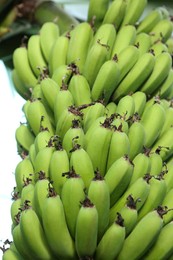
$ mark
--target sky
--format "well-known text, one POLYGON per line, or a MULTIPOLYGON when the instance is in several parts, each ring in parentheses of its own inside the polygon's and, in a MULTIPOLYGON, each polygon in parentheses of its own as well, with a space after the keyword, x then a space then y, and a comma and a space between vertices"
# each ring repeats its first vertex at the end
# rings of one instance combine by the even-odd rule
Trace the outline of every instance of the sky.
MULTIPOLYGON (((1 216, 0 227, 0 247, 6 239, 12 240, 11 233, 11 223, 10 208, 12 200, 11 199, 11 193, 13 189, 16 185, 14 175, 15 168, 17 164, 21 159, 17 153, 17 149, 15 137, 15 131, 18 126, 23 119, 24 115, 21 109, 25 101, 15 91, 9 77, 9 73, 1 60, 0 61, 0 122, 1 120, 0 127, 0 212, 1 216)), ((0 257, 2 254, 1 249, 0 251, 0 257)))

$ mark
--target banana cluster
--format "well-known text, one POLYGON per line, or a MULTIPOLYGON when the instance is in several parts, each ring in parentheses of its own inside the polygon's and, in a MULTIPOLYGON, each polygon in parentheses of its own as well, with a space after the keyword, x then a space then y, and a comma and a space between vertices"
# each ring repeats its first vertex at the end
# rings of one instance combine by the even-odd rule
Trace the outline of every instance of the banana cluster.
POLYGON ((173 231, 173 198, 173 104, 172 37, 173 24, 166 7, 160 7, 141 17, 147 4, 146 0, 137 1, 131 0, 99 1, 99 4, 91 0, 89 5, 88 20, 71 27, 68 32, 61 34, 58 26, 51 22, 46 22, 40 30, 39 34, 31 36, 25 45, 17 48, 13 55, 14 68, 12 75, 15 89, 25 100, 22 110, 26 121, 19 125, 15 133, 17 150, 21 158, 14 171, 16 186, 13 192, 13 201, 11 206, 12 234, 13 240, 8 249, 4 250, 3 260, 36 259, 51 260, 55 259, 126 260, 146 259, 150 260, 169 259, 173 256, 173 245, 172 241, 173 231))

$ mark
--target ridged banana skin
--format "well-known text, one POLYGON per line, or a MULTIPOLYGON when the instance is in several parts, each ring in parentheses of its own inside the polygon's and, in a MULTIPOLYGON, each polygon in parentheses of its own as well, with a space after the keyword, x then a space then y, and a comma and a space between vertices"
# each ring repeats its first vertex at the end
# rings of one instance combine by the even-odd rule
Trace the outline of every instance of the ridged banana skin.
POLYGON ((40 35, 38 34, 34 34, 36 35, 31 35, 29 39, 28 40, 27 49, 29 62, 32 69, 36 77, 39 77, 40 73, 43 69, 47 68, 47 64, 43 56, 42 49, 41 51, 40 39, 40 35))
POLYGON ((54 108, 56 96, 60 89, 59 85, 52 79, 48 77, 47 77, 42 80, 41 80, 40 84, 42 92, 43 92, 43 96, 44 96, 51 110, 54 111, 54 108))
POLYGON ((136 200, 136 199, 140 199, 140 202, 136 204, 137 211, 141 208, 147 198, 149 193, 150 187, 149 181, 145 178, 142 177, 138 179, 131 185, 130 185, 119 199, 112 207, 110 210, 109 218, 109 222, 110 224, 113 223, 116 217, 117 212, 119 212, 126 204, 127 197, 130 195, 136 200))
POLYGON ((133 165, 129 159, 128 156, 124 155, 115 161, 110 167, 106 173, 104 177, 107 184, 109 188, 110 198, 110 205, 111 207, 116 204, 116 203, 126 190, 130 182, 133 172, 133 165))
POLYGON ((156 24, 149 33, 151 37, 152 43, 154 43, 160 40, 164 42, 166 42, 171 36, 173 29, 173 24, 171 20, 167 18, 163 19, 161 19, 161 21, 156 24))
POLYGON ((16 48, 13 53, 13 61, 14 67, 19 77, 19 78, 23 84, 27 86, 28 90, 30 88, 33 88, 37 83, 37 78, 34 74, 31 68, 28 57, 28 52, 26 47, 21 47, 23 46, 16 48))
POLYGON ((149 173, 150 171, 151 165, 150 156, 149 158, 149 153, 144 152, 140 152, 142 153, 137 154, 132 161, 134 165, 134 169, 133 174, 131 179, 130 184, 131 185, 138 179, 145 176, 145 174, 149 173))
POLYGON ((112 50, 111 59, 115 54, 117 55, 125 48, 130 45, 133 45, 135 43, 136 35, 136 30, 135 26, 131 25, 124 25, 126 26, 122 26, 118 31, 117 36, 116 34, 116 39, 112 50))
POLYGON ((49 22, 45 22, 41 27, 39 32, 40 38, 40 44, 42 52, 47 63, 49 60, 49 59, 52 47, 55 41, 56 41, 60 34, 60 31, 58 25, 56 23, 48 21, 49 22))
MULTIPOLYGON (((150 174, 154 176, 158 175, 162 172, 164 164, 164 163, 161 156, 160 157, 160 152, 157 152, 157 149, 154 153, 150 153, 149 157, 150 159, 150 174)), ((164 177, 165 179, 165 176, 164 177)))
POLYGON ((26 124, 22 124, 22 123, 16 128, 15 133, 15 138, 17 142, 25 151, 29 151, 30 145, 34 143, 35 139, 35 137, 29 128, 26 124))
POLYGON ((77 253, 80 258, 87 257, 91 257, 93 256, 97 246, 98 223, 98 213, 96 208, 90 201, 89 205, 82 205, 80 209, 77 217, 76 226, 75 241, 75 245, 77 253))
POLYGON ((141 124, 143 125, 146 135, 145 141, 144 145, 148 148, 152 147, 152 146, 159 136, 160 133, 163 125, 165 121, 166 115, 165 111, 162 105, 158 103, 156 103, 152 105, 145 114, 141 118, 141 124))
POLYGON ((143 0, 139 2, 139 1, 132 0, 128 0, 127 3, 126 12, 125 12, 123 20, 121 26, 123 26, 129 24, 135 25, 135 23, 139 20, 142 15, 144 11, 146 6, 147 6, 147 0, 143 0))
POLYGON ((102 22, 102 24, 109 23, 114 25, 117 31, 118 31, 119 28, 122 22, 126 9, 127 5, 127 1, 125 0, 118 0, 110 3, 108 8, 105 14, 104 18, 102 22))
POLYGON ((94 27, 98 28, 101 24, 103 20, 109 6, 109 1, 107 0, 102 0, 97 3, 95 2, 97 1, 91 0, 89 3, 87 16, 87 20, 88 22, 92 22, 93 19, 94 21, 94 27))
POLYGON ((67 153, 65 149, 64 150, 61 146, 55 150, 52 155, 50 160, 49 171, 50 178, 53 182, 53 185, 54 189, 57 193, 57 194, 61 195, 61 191, 63 186, 66 181, 66 178, 62 176, 62 173, 67 172, 68 172, 70 168, 69 165, 69 158, 67 153))
POLYGON ((104 99, 104 103, 107 104, 108 104, 111 96, 115 89, 118 84, 119 77, 120 73, 120 70, 117 62, 116 57, 112 59, 105 62, 101 67, 99 71, 92 87, 91 94, 93 100, 96 101, 102 98, 104 99))
POLYGON ((132 94, 132 98, 134 99, 135 107, 135 112, 133 113, 136 113, 141 117, 145 108, 147 100, 147 97, 145 93, 141 91, 137 91, 132 94))
POLYGON ((92 102, 91 95, 90 86, 88 82, 85 77, 81 74, 77 73, 78 74, 74 74, 70 80, 68 87, 68 88, 71 93, 73 97, 74 103, 75 106, 79 106, 84 104, 88 104, 92 102))
POLYGON ((32 164, 29 158, 27 157, 25 157, 25 158, 17 163, 15 170, 15 180, 17 189, 21 195, 21 193, 23 188, 24 180, 24 179, 29 178, 29 179, 32 178, 34 184, 34 169, 32 164))
POLYGON ((124 95, 117 103, 116 115, 117 114, 121 116, 121 117, 125 117, 126 121, 127 120, 132 117, 135 111, 135 105, 134 100, 131 95, 124 95))
POLYGON ((141 57, 144 53, 148 52, 151 47, 152 44, 150 35, 144 32, 142 32, 136 35, 135 46, 136 44, 139 50, 140 54, 141 57))
POLYGON ((53 257, 46 240, 45 234, 41 224, 36 213, 35 212, 32 208, 30 208, 23 211, 22 212, 20 218, 20 225, 22 236, 23 243, 25 244, 33 258, 38 259, 36 258, 46 259, 44 260, 52 259, 53 257), (33 238, 33 234, 35 234, 34 236, 33 238))
POLYGON ((44 230, 47 241, 54 255, 60 259, 76 259, 76 255, 75 251, 74 242, 71 237, 68 229, 65 217, 64 208, 61 199, 59 195, 56 195, 51 197, 47 197, 44 202, 42 217, 44 230))
POLYGON ((103 178, 97 177, 97 172, 95 178, 93 178, 89 186, 88 191, 88 197, 95 206, 97 210, 98 214, 98 241, 100 241, 100 240, 104 234, 108 226, 109 222, 109 217, 110 201, 110 197, 109 188, 106 182, 103 178))
POLYGON ((151 247, 157 238, 162 228, 163 224, 163 220, 156 210, 150 212, 141 219, 126 239, 125 239, 123 247, 119 254, 117 258, 117 260, 123 260, 128 259, 128 258, 132 260, 137 259, 141 259, 144 255, 151 247), (137 243, 137 241, 142 241, 142 243, 137 243))
POLYGON ((145 142, 145 139, 146 135, 145 130, 143 126, 140 121, 134 121, 129 128, 128 136, 129 144, 129 157, 132 161, 135 157, 136 156, 143 151, 143 147, 145 142))
POLYGON ((25 100, 26 100, 31 97, 31 92, 29 88, 29 86, 28 88, 25 84, 19 77, 17 70, 15 69, 16 68, 12 69, 11 73, 11 77, 14 87, 15 91, 25 100))
POLYGON ((44 106, 40 100, 39 99, 35 99, 37 100, 30 101, 27 110, 27 120, 34 134, 37 135, 40 131, 41 127, 46 128, 49 130, 52 135, 54 135, 55 132, 54 127, 53 127, 47 112, 44 106))
POLYGON ((109 152, 108 153, 107 164, 106 169, 109 170, 109 169, 113 163, 121 157, 125 155, 129 156, 130 148, 130 142, 128 137, 126 133, 121 130, 117 129, 116 128, 113 132, 110 142, 109 152))
POLYGON ((123 245, 125 238, 125 227, 121 225, 115 221, 105 232, 103 236, 96 249, 95 255, 95 259, 98 260, 103 260, 107 259, 112 260, 116 259, 116 258, 120 251, 123 246, 123 245))
POLYGON ((34 192, 35 186, 31 181, 25 184, 24 185, 24 186, 21 193, 21 205, 25 205, 24 204, 26 200, 29 201, 29 205, 33 207, 34 209, 34 192))
MULTIPOLYGON (((166 194, 164 199, 163 200, 162 205, 167 207, 168 209, 168 210, 173 208, 172 195, 173 197, 173 188, 171 188, 168 192, 167 190, 167 194, 166 194)), ((163 219, 164 225, 166 225, 172 221, 173 221, 173 211, 171 210, 169 211, 164 215, 163 214, 163 219)))
POLYGON ((70 159, 70 168, 73 168, 77 174, 79 174, 83 180, 85 185, 85 187, 87 190, 91 182, 94 177, 94 171, 95 169, 93 165, 91 157, 89 155, 85 149, 79 146, 80 147, 78 147, 72 151, 70 159))
POLYGON ((173 253, 173 248, 171 239, 173 234, 173 222, 170 222, 161 229, 159 236, 158 236, 156 241, 149 251, 145 256, 145 258, 146 260, 159 259, 157 260, 165 259, 169 259, 169 258, 173 253))
POLYGON ((85 76, 90 86, 91 89, 93 85, 97 75, 101 67, 106 60, 108 60, 109 46, 108 44, 102 44, 102 40, 101 39, 92 45, 87 54, 84 65, 82 74, 85 76))
POLYGON ((150 96, 151 95, 158 89, 161 83, 165 80, 168 75, 172 65, 172 60, 170 54, 166 52, 162 52, 162 53, 157 56, 156 55, 155 61, 155 65, 154 65, 152 73, 149 76, 145 83, 141 86, 140 90, 144 92, 148 95, 150 96))
POLYGON ((57 38, 53 44, 52 48, 51 49, 48 62, 48 66, 50 75, 52 76, 54 72, 58 67, 62 65, 66 65, 67 63, 67 54, 69 43, 69 38, 68 34, 64 35, 61 35, 57 38))
POLYGON ((133 93, 136 91, 140 90, 143 91, 142 87, 141 89, 142 84, 146 81, 153 71, 153 70, 155 66, 155 58, 153 54, 150 52, 146 52, 148 53, 145 53, 140 57, 132 68, 128 73, 126 76, 120 83, 114 92, 112 98, 115 101, 119 100, 125 95, 133 93))
POLYGON ((38 133, 35 138, 34 143, 36 154, 45 147, 46 147, 51 139, 52 135, 51 134, 47 129, 44 129, 38 133))
POLYGON ((155 209, 160 205, 162 205, 162 202, 166 194, 166 183, 164 179, 155 178, 151 178, 150 183, 150 191, 148 196, 144 204, 140 210, 139 209, 138 216, 138 221, 139 221, 149 212, 155 209))
POLYGON ((148 12, 139 22, 137 26, 137 32, 138 34, 142 32, 149 33, 157 23, 163 19, 162 10, 162 9, 158 7, 159 8, 156 8, 148 12))
POLYGON ((84 66, 87 55, 90 42, 92 40, 93 36, 93 29, 90 23, 86 22, 80 22, 70 33, 70 39, 67 54, 67 64, 69 64, 73 62, 78 66, 80 73, 83 73, 84 66))
POLYGON ((159 95, 161 99, 169 99, 169 96, 173 89, 173 70, 172 67, 169 71, 168 75, 167 76, 164 81, 163 81, 159 87, 158 92, 157 90, 156 96, 157 94, 159 95))
POLYGON ((63 178, 67 178, 67 179, 63 186, 61 194, 61 199, 63 204, 64 210, 67 226, 69 230, 70 234, 73 239, 75 238, 75 234, 77 217, 80 209, 80 202, 84 200, 85 196, 85 191, 84 193, 85 185, 81 176, 77 174, 71 175, 73 176, 67 176, 63 178))

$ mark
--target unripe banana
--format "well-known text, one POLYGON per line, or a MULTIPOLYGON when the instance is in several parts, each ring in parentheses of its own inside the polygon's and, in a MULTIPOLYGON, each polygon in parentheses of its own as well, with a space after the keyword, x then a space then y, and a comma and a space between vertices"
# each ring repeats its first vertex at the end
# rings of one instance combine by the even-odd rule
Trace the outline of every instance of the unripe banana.
POLYGON ((57 68, 58 68, 62 65, 68 64, 67 63, 67 54, 69 42, 70 37, 68 33, 65 35, 61 35, 57 38, 53 44, 52 48, 51 49, 48 62, 49 70, 50 75, 54 75, 53 74, 57 68))
POLYGON ((117 105, 116 114, 120 115, 121 116, 125 116, 127 120, 132 117, 135 111, 135 105, 134 100, 131 95, 125 95, 118 101, 117 105))
POLYGON ((77 253, 80 258, 87 257, 93 257, 94 254, 97 246, 98 223, 98 213, 96 208, 94 204, 87 198, 82 202, 81 203, 81 207, 78 214, 76 223, 75 244, 77 253))
POLYGON ((84 104, 88 104, 92 102, 91 95, 90 87, 88 82, 85 77, 81 74, 76 72, 76 74, 74 74, 70 80, 68 87, 68 88, 71 93, 73 97, 74 103, 75 106, 79 106, 84 104))
POLYGON ((102 24, 109 23, 114 25, 116 29, 117 30, 118 30, 122 22, 126 9, 127 5, 127 1, 123 0, 117 0, 112 2, 111 2, 104 16, 104 18, 102 24))
POLYGON ((171 94, 173 87, 173 71, 172 67, 169 71, 168 75, 167 76, 164 81, 163 81, 159 87, 159 89, 157 91, 156 96, 157 94, 159 95, 161 99, 169 99, 169 95, 171 94))
POLYGON ((70 168, 69 163, 69 158, 66 150, 64 149, 63 149, 61 141, 59 141, 59 143, 54 147, 56 148, 53 152, 51 158, 50 157, 49 172, 50 178, 53 183, 54 190, 55 190, 57 194, 61 195, 61 191, 64 183, 65 183, 66 180, 67 179, 62 176, 62 173, 67 172, 68 172, 70 168))
POLYGON ((42 214, 43 226, 47 241, 54 255, 60 259, 76 259, 76 254, 74 245, 74 241, 70 235, 67 225, 65 217, 65 213, 64 211, 63 204, 59 195, 58 196, 52 187, 49 188, 48 197, 44 200, 44 204, 42 214))
MULTIPOLYGON (((155 58, 152 52, 146 52, 140 57, 139 58, 135 64, 131 69, 126 76, 120 83, 114 92, 112 98, 115 101, 119 100, 119 99, 125 95, 133 93, 138 90, 141 86, 147 79, 151 74, 155 66, 155 58)), ((143 91, 142 88, 141 91, 143 91)))
POLYGON ((138 47, 140 54, 141 57, 144 53, 148 52, 151 47, 151 43, 152 44, 150 35, 144 32, 141 32, 137 34, 136 36, 135 45, 138 47))
POLYGON ((100 26, 103 20, 109 6, 109 1, 107 0, 100 0, 97 4, 96 1, 92 0, 89 3, 88 11, 87 16, 87 20, 88 22, 92 22, 93 21, 94 23, 94 25, 97 29, 100 26))
POLYGON ((73 148, 74 143, 78 143, 81 147, 84 147, 84 139, 85 137, 83 129, 80 124, 79 120, 73 120, 72 123, 72 125, 66 133, 65 134, 62 143, 63 148, 65 149, 70 159, 71 153, 71 151, 73 148))
POLYGON ((148 148, 149 148, 152 146, 159 136, 160 133, 163 125, 165 121, 166 115, 163 105, 157 102, 153 104, 141 118, 141 122, 144 128, 146 135, 145 141, 144 145, 148 148))
POLYGON ((149 153, 150 151, 146 149, 144 149, 144 151, 136 155, 133 159, 134 169, 130 184, 130 185, 134 183, 138 178, 146 176, 144 175, 150 172, 151 164, 149 156, 151 154, 149 153))
POLYGON ((117 106, 114 102, 109 102, 106 106, 106 116, 109 117, 113 114, 115 114, 117 106))
POLYGON ((36 154, 45 147, 46 147, 51 139, 52 136, 48 129, 41 129, 41 131, 36 135, 34 143, 35 147, 35 150, 36 154))
POLYGON ((173 37, 169 37, 167 41, 165 43, 168 49, 168 51, 172 56, 173 52, 173 37))
POLYGON ((25 157, 25 158, 18 162, 15 169, 15 178, 17 189, 21 195, 22 189, 23 189, 24 179, 28 178, 32 178, 34 184, 34 169, 32 164, 29 158, 27 157, 25 157))
POLYGON ((93 85, 97 75, 101 67, 106 60, 108 60, 108 55, 110 48, 108 44, 106 43, 107 44, 102 43, 102 39, 99 39, 96 43, 92 45, 87 54, 84 65, 83 70, 83 74, 86 78, 90 86, 91 89, 93 85))
POLYGON ((23 147, 21 148, 25 150, 24 151, 28 152, 31 145, 32 144, 34 143, 35 137, 28 126, 28 125, 21 123, 20 124, 16 129, 15 132, 15 137, 16 141, 20 147, 23 147))
POLYGON ((159 148, 157 149, 153 152, 149 154, 150 164, 150 171, 149 171, 151 175, 156 176, 154 175, 159 175, 162 171, 164 163, 161 156, 160 157, 160 153, 162 149, 161 147, 157 147, 159 148))
POLYGON ((92 40, 93 36, 93 29, 91 25, 87 22, 80 22, 70 33, 70 39, 67 54, 67 64, 70 64, 71 62, 75 62, 79 69, 80 73, 83 73, 84 66, 87 55, 90 42, 92 40))
POLYGON ((25 201, 27 200, 31 207, 32 206, 34 209, 34 192, 35 186, 32 182, 32 179, 28 178, 27 177, 24 181, 23 190, 22 188, 21 195, 21 205, 24 205, 25 201))
POLYGON ((83 180, 81 176, 75 172, 76 171, 72 168, 73 169, 68 172, 64 172, 62 175, 67 179, 62 188, 61 197, 62 202, 63 204, 65 215, 66 220, 69 231, 73 239, 75 238, 76 223, 78 214, 80 209, 80 202, 84 200, 85 196, 85 185, 83 180))
POLYGON ((110 210, 109 218, 109 222, 110 224, 114 222, 117 212, 121 212, 120 211, 126 204, 126 200, 129 195, 131 195, 134 199, 139 201, 136 205, 137 212, 141 208, 147 198, 149 193, 150 187, 149 181, 151 177, 149 174, 148 174, 143 177, 138 178, 134 183, 130 185, 119 199, 112 207, 110 210))
POLYGON ((40 35, 38 34, 34 34, 29 37, 27 47, 28 57, 30 65, 36 77, 39 77, 40 73, 43 70, 47 68, 47 64, 43 56, 42 49, 41 51, 40 39, 40 35))
POLYGON ((163 217, 163 219, 164 225, 165 225, 171 222, 172 220, 173 222, 173 210, 172 212, 173 205, 172 198, 173 194, 173 190, 172 188, 166 193, 165 197, 162 202, 163 208, 164 206, 167 207, 168 211, 163 217))
POLYGON ((171 20, 167 18, 163 18, 165 19, 161 19, 152 29, 149 33, 151 37, 152 43, 154 43, 160 40, 163 42, 166 42, 171 36, 173 29, 173 25, 171 20))
POLYGON ((135 113, 136 113, 141 117, 145 108, 147 100, 146 94, 144 92, 140 91, 137 91, 133 93, 132 96, 134 100, 135 104, 135 113))
POLYGON ((135 25, 135 24, 139 19, 142 15, 146 6, 147 6, 147 0, 143 0, 139 2, 139 1, 132 0, 128 0, 125 14, 124 15, 123 22, 122 20, 121 27, 128 24, 135 25))
POLYGON ((156 57, 161 53, 164 52, 168 52, 168 48, 167 48, 166 44, 160 41, 157 41, 157 42, 151 45, 150 50, 151 48, 154 53, 156 57))
POLYGON ((123 245, 125 238, 125 232, 124 221, 120 214, 118 214, 117 218, 113 224, 106 230, 103 236, 96 249, 95 255, 95 259, 98 260, 103 260, 107 259, 111 260, 116 259, 116 258, 123 246, 123 245))
MULTIPOLYGON (((122 131, 126 133, 127 135, 129 130, 128 120, 129 118, 127 117, 126 119, 127 114, 127 110, 125 113, 126 114, 121 115, 117 113, 115 113, 115 116, 113 120, 112 121, 112 126, 117 128, 121 127, 119 128, 122 128, 122 131)), ((133 109, 133 103, 131 108, 133 109)))
POLYGON ((141 124, 140 119, 136 113, 132 119, 132 123, 130 127, 129 128, 128 134, 129 146, 129 157, 132 161, 135 157, 136 156, 143 151, 143 147, 145 142, 146 133, 145 132, 144 126, 141 124))
POLYGON ((42 259, 52 259, 53 257, 48 245, 47 242, 42 225, 41 224, 37 215, 33 209, 27 205, 25 205, 25 207, 21 213, 20 220, 20 225, 22 236, 23 243, 25 244, 33 259, 41 258, 42 259), (33 234, 35 234, 34 236, 33 238, 33 234))
POLYGON ((163 164, 163 169, 164 171, 166 166, 167 173, 164 178, 165 178, 165 179, 167 186, 167 192, 173 188, 172 177, 173 179, 173 166, 171 158, 166 164, 163 164))
POLYGON ((2 260, 21 260, 25 259, 19 254, 19 251, 18 253, 16 249, 15 252, 13 249, 12 251, 11 245, 10 243, 10 246, 7 248, 1 248, 3 252, 2 256, 2 260))
POLYGON ((123 194, 126 190, 129 184, 133 173, 133 169, 134 167, 132 163, 126 154, 115 161, 114 162, 110 167, 106 173, 104 177, 107 184, 109 188, 110 196, 110 206, 112 207, 118 200, 123 194))
POLYGON ((25 46, 21 46, 17 48, 16 48, 13 53, 13 61, 14 67, 19 78, 28 89, 31 88, 33 88, 37 83, 37 78, 34 74, 30 66, 29 60, 28 57, 28 52, 26 47, 25 46), (22 67, 21 65, 22 63, 22 67))
POLYGON ((30 147, 29 151, 28 156, 31 162, 33 167, 34 167, 34 165, 36 154, 35 144, 33 143, 30 147))
POLYGON ((34 86, 27 87, 24 82, 20 79, 17 71, 15 67, 14 69, 12 69, 11 73, 11 77, 15 91, 25 100, 29 99, 31 97, 31 93, 30 88, 32 89, 34 86))
POLYGON ((162 217, 164 210, 162 207, 158 207, 158 208, 150 212, 142 218, 134 228, 127 238, 125 239, 123 247, 119 254, 117 258, 119 260, 126 260, 129 256, 131 260, 138 259, 139 259, 144 256, 144 255, 151 247, 153 245, 161 230, 163 225, 163 221, 162 217), (138 243, 137 241, 142 241, 142 243, 138 243))
POLYGON ((19 211, 19 207, 20 209, 22 205, 21 200, 21 198, 19 192, 15 190, 17 189, 15 187, 12 193, 12 202, 10 208, 10 214, 12 222, 12 223, 15 227, 17 223, 16 222, 16 215, 17 215, 19 211))
POLYGON ((121 51, 127 47, 127 46, 132 45, 135 43, 136 35, 136 30, 135 26, 128 24, 130 25, 125 25, 121 27, 118 31, 115 41, 112 51, 111 57, 114 57, 112 56, 116 55, 118 56, 121 51))
POLYGON ((69 83, 70 79, 75 71, 76 71, 76 65, 73 63, 67 65, 65 64, 63 64, 58 67, 53 73, 51 77, 60 87, 64 84, 65 85, 69 83))
POLYGON ((97 210, 98 214, 98 242, 101 239, 108 226, 109 222, 109 217, 110 201, 110 197, 109 188, 105 180, 100 174, 98 170, 95 171, 95 176, 92 180, 89 186, 88 191, 88 197, 95 206, 97 210))
POLYGON ((83 148, 77 143, 72 149, 71 151, 70 164, 70 168, 73 168, 77 174, 79 174, 82 179, 83 179, 86 189, 88 189, 89 185, 90 185, 91 181, 94 177, 94 171, 95 169, 93 165, 92 160, 86 150, 83 148))
POLYGON ((50 55, 52 48, 52 47, 55 41, 56 41, 60 34, 60 31, 58 25, 56 23, 49 21, 48 21, 43 24, 42 25, 39 31, 40 39, 40 43, 41 49, 43 53, 44 57, 47 63, 49 60, 50 55))
POLYGON ((47 77, 46 77, 42 79, 40 83, 41 89, 43 93, 44 97, 46 100, 51 110, 54 111, 54 107, 57 93, 59 92, 60 88, 58 84, 51 78, 47 77))
POLYGON ((129 156, 130 148, 130 143, 129 139, 127 135, 122 129, 122 125, 121 124, 119 128, 115 127, 113 129, 113 133, 110 142, 109 150, 107 160, 107 168, 106 166, 107 172, 111 166, 116 160, 125 155, 129 156))
POLYGON ((148 253, 145 255, 145 259, 147 260, 158 259, 158 260, 165 259, 169 259, 173 252, 173 247, 171 241, 171 240, 173 233, 173 223, 171 220, 171 222, 164 226, 161 230, 157 238, 155 243, 154 244, 150 249, 148 253))
POLYGON ((31 128, 35 135, 37 135, 40 131, 41 128, 47 128, 50 132, 53 135, 55 131, 53 127, 47 112, 44 106, 40 100, 39 99, 35 99, 35 100, 30 101, 27 109, 27 120, 31 128))
POLYGON ((91 94, 93 100, 96 101, 100 99, 103 99, 105 104, 109 104, 108 103, 112 94, 116 88, 116 87, 118 84, 119 79, 120 71, 117 61, 117 57, 116 56, 109 60, 104 63, 103 64, 98 72, 98 73, 92 87, 91 94))

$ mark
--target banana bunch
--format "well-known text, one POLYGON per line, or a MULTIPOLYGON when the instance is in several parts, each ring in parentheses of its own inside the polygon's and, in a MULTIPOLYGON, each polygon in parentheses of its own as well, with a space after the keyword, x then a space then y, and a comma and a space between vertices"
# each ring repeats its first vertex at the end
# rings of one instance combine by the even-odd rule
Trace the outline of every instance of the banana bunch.
POLYGON ((17 151, 21 158, 14 171, 16 186, 12 192, 11 217, 12 222, 11 229, 13 240, 8 249, 4 250, 3 259, 43 259, 47 260, 60 259, 126 260, 147 259, 169 259, 173 254, 172 234, 173 206, 172 200, 173 184, 173 82, 171 40, 173 25, 166 7, 157 8, 144 16, 141 16, 147 4, 146 0, 137 1, 131 0, 99 1, 99 6, 91 0, 89 5, 88 20, 71 27, 63 35, 56 24, 48 21, 42 26, 39 33, 30 37, 25 45, 15 49, 13 56, 14 68, 12 76, 16 90, 25 100, 22 110, 25 122, 20 122, 15 133, 17 151))

